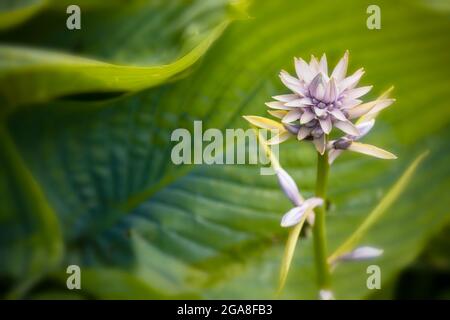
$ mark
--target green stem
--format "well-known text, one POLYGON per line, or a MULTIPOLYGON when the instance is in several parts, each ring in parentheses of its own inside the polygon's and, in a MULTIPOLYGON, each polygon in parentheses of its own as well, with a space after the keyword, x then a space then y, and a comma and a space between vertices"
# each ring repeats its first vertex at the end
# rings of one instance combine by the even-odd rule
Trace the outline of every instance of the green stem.
MULTIPOLYGON (((318 280, 319 290, 330 290, 331 284, 331 279, 329 267, 327 260, 326 228, 326 205, 324 202, 323 206, 317 207, 315 210, 315 220, 313 229, 315 260, 318 280)), ((326 152, 322 155, 318 154, 317 178, 316 181, 316 196, 321 198, 326 202, 326 192, 329 168, 328 159, 328 153, 326 152)))

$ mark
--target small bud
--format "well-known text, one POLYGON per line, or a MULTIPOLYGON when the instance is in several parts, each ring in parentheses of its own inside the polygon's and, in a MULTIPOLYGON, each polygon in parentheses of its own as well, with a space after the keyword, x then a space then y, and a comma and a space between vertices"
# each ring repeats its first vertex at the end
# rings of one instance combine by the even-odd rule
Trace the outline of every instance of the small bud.
POLYGON ((280 168, 279 167, 276 171, 277 176, 279 184, 281 188, 285 194, 291 201, 295 206, 299 206, 303 203, 303 198, 301 196, 297 186, 295 182, 292 178, 284 169, 280 168))
POLYGON ((320 290, 319 293, 319 299, 322 300, 335 300, 333 292, 329 290, 320 290))
POLYGON ((283 124, 286 130, 290 133, 294 135, 297 135, 299 131, 300 127, 301 126, 287 124, 283 124))
POLYGON ((339 139, 334 142, 333 147, 337 150, 344 150, 348 149, 348 147, 352 144, 352 140, 349 139, 344 137, 339 139))
POLYGON ((362 246, 364 247, 359 247, 350 252, 344 254, 339 257, 338 257, 336 261, 352 261, 367 260, 375 258, 380 256, 383 254, 383 250, 381 249, 376 248, 368 246, 362 246))

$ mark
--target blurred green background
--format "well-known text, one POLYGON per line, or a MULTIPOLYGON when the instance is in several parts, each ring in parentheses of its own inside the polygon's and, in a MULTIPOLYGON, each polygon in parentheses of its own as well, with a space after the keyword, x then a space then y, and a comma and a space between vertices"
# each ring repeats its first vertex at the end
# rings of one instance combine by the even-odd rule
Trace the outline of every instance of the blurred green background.
MULTIPOLYGON (((333 66, 348 48, 350 52, 350 73, 362 66, 367 71, 361 83, 375 85, 368 98, 374 98, 393 84, 396 103, 380 116, 374 131, 364 140, 394 152, 400 159, 387 162, 356 155, 343 155, 332 167, 329 197, 328 239, 330 250, 335 249, 365 218, 418 154, 431 150, 405 191, 360 243, 383 248, 386 253, 376 261, 341 264, 332 275, 337 299, 450 298, 450 205, 449 91, 450 13, 448 1, 283 0, 275 1, 177 0, 164 1, 118 0, 110 1, 0 0, 0 294, 2 298, 134 298, 153 299, 176 298, 273 298, 287 230, 279 227, 279 220, 290 205, 278 189, 275 177, 259 175, 259 166, 241 165, 213 166, 174 166, 170 160, 170 133, 177 128, 192 128, 194 120, 203 120, 203 128, 248 128, 240 116, 247 114, 266 115, 264 103, 272 95, 286 92, 277 76, 280 68, 293 72, 293 56, 326 55, 333 66), (66 267, 73 263, 82 267, 82 290, 66 290, 66 267), (382 290, 366 289, 366 267, 372 263, 381 266, 382 290), (77 3, 81 9, 81 30, 66 29, 66 6, 77 3), (381 8, 381 30, 368 30, 366 8, 373 3, 381 8)), ((300 240, 283 299, 315 299, 316 290, 311 238, 300 240)), ((311 146, 292 142, 281 145, 281 163, 293 175, 306 197, 312 194, 315 177, 315 154, 311 146)))

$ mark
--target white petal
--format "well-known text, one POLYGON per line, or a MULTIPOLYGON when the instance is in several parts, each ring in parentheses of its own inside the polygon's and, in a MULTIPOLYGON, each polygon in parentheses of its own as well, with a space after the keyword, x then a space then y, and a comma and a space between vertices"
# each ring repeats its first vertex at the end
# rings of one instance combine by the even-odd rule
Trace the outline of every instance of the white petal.
POLYGON ((326 147, 325 139, 325 135, 322 135, 321 137, 313 139, 313 143, 315 146, 317 151, 322 155, 324 154, 326 147))
POLYGON ((345 98, 341 100, 342 105, 341 109, 345 109, 345 110, 353 108, 361 104, 362 102, 362 100, 357 99, 345 98))
POLYGON ((344 151, 342 150, 331 149, 329 152, 328 157, 328 161, 330 165, 334 162, 334 160, 344 151))
POLYGON ((293 208, 286 213, 283 217, 281 222, 281 226, 285 227, 289 227, 298 224, 304 216, 304 214, 315 208, 315 207, 323 205, 324 201, 320 198, 314 197, 308 199, 298 206, 293 208))
POLYGON ((332 129, 332 125, 330 117, 328 117, 324 119, 319 119, 319 122, 321 127, 325 134, 329 134, 330 133, 332 129))
POLYGON ((344 254, 337 258, 336 261, 348 261, 365 260, 372 259, 380 256, 383 254, 383 250, 381 249, 376 248, 367 246, 362 246, 364 247, 359 247, 350 252, 344 254))
POLYGON ((372 120, 359 123, 355 124, 358 129, 360 134, 358 134, 360 135, 356 138, 359 139, 366 135, 373 127, 375 123, 375 121, 373 118, 372 120))
POLYGON ((280 77, 286 81, 292 84, 298 85, 296 84, 301 84, 301 81, 299 79, 292 76, 286 71, 284 70, 283 69, 280 73, 280 77))
POLYGON ((282 217, 281 224, 282 227, 290 227, 295 225, 299 223, 305 213, 307 206, 303 204, 300 206, 295 207, 290 210, 282 217))
POLYGON ((348 120, 346 121, 336 121, 334 124, 334 126, 346 133, 353 136, 358 136, 359 134, 359 132, 355 125, 349 121, 348 120))
POLYGON ((298 108, 295 109, 290 111, 289 111, 282 120, 283 123, 289 123, 295 121, 299 119, 301 115, 302 114, 300 109, 298 108))
POLYGON ((276 171, 277 176, 279 184, 281 188, 285 194, 290 200, 294 205, 299 206, 303 203, 303 199, 294 180, 293 179, 284 169, 280 168, 279 167, 276 171))
POLYGON ((361 69, 357 70, 354 74, 342 80, 339 84, 339 88, 342 92, 343 91, 346 89, 351 89, 355 87, 361 78, 364 73, 364 69, 362 67, 361 69))
POLYGON ((379 112, 393 104, 396 100, 394 99, 385 99, 377 102, 373 108, 368 112, 369 115, 376 114, 380 113, 379 112))
POLYGON ((361 87, 353 89, 348 90, 344 92, 345 95, 347 99, 356 99, 366 94, 371 90, 373 86, 363 86, 365 87, 361 87))
POLYGON ((362 116, 367 114, 374 106, 376 103, 376 101, 372 101, 354 107, 347 110, 346 110, 349 117, 349 119, 354 119, 362 116))
POLYGON ((310 226, 314 226, 315 219, 315 215, 314 211, 310 213, 309 213, 306 219, 307 219, 308 223, 310 226))
POLYGON ((322 85, 323 79, 322 80, 322 76, 320 73, 316 75, 309 85, 308 89, 311 96, 317 98, 317 90, 320 84, 321 85, 322 85))
POLYGON ((319 68, 320 70, 323 74, 328 75, 328 68, 326 54, 324 53, 321 58, 320 62, 319 63, 319 68))
POLYGON ((335 109, 329 112, 332 116, 338 120, 345 121, 347 120, 346 116, 339 110, 337 109, 335 109))
POLYGON ((319 100, 324 100, 325 92, 325 86, 323 82, 317 86, 316 91, 314 97, 319 100))
POLYGON ((297 138, 299 139, 297 140, 302 140, 307 137, 311 133, 312 129, 305 126, 301 126, 298 132, 297 138))
POLYGON ((325 93, 323 99, 324 102, 330 103, 335 101, 338 95, 338 90, 334 79, 332 78, 328 83, 326 86, 325 93))
POLYGON ((295 59, 295 67, 296 73, 299 79, 303 79, 306 83, 308 83, 312 80, 313 76, 313 75, 308 64, 302 59, 301 58, 299 59, 295 59))
POLYGON ((322 206, 324 202, 323 199, 316 197, 311 197, 313 198, 309 198, 303 202, 305 203, 308 209, 313 209, 318 206, 322 206))
POLYGON ((279 119, 282 119, 288 112, 289 111, 283 110, 267 110, 268 113, 273 116, 279 119))
POLYGON ((397 157, 393 154, 387 151, 369 144, 365 144, 357 142, 353 142, 348 148, 348 150, 349 150, 372 156, 377 158, 386 159, 396 159, 397 157))
POLYGON ((276 135, 272 138, 267 141, 266 144, 269 145, 276 145, 281 143, 289 139, 293 135, 289 132, 287 130, 276 135))
POLYGON ((301 84, 300 80, 295 78, 290 75, 285 71, 281 71, 283 72, 280 72, 280 78, 284 85, 292 91, 300 95, 304 96, 305 94, 306 93, 302 83, 301 84))
POLYGON ((291 101, 286 103, 285 105, 289 107, 306 107, 305 101, 306 102, 310 99, 302 98, 300 99, 293 100, 291 101))
POLYGON ((300 123, 303 124, 310 122, 311 120, 315 119, 315 114, 309 111, 305 111, 300 118, 300 123))
POLYGON ((339 81, 343 80, 346 74, 348 65, 348 51, 346 51, 343 58, 340 60, 334 69, 332 73, 331 77, 339 81))
POLYGON ((314 74, 316 74, 320 72, 320 70, 319 63, 317 59, 314 55, 311 55, 311 59, 309 64, 310 68, 314 74))
POLYGON ((328 114, 327 110, 316 107, 313 107, 314 112, 318 117, 322 117, 328 114))
POLYGON ((311 99, 307 97, 305 97, 301 99, 302 103, 305 105, 313 105, 313 103, 311 99))
POLYGON ((357 121, 368 121, 375 118, 379 112, 391 105, 396 99, 389 99, 387 98, 393 89, 393 86, 387 90, 379 97, 375 100, 366 103, 356 107, 350 112, 353 118, 362 117, 357 121))
POLYGON ((278 95, 271 97, 274 99, 283 102, 288 102, 299 98, 300 97, 296 94, 285 94, 283 95, 278 95))
POLYGON ((272 101, 270 102, 266 102, 265 105, 269 107, 269 108, 281 110, 290 110, 294 109, 291 107, 287 107, 284 102, 276 101, 272 101))

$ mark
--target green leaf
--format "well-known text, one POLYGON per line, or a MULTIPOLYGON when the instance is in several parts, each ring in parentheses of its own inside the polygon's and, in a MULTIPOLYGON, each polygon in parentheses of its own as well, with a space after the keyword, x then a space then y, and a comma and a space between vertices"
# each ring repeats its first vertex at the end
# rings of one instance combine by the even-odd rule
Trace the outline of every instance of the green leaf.
MULTIPOLYGON (((88 292, 90 296, 99 297, 103 299, 128 299, 132 300, 141 299, 198 299, 198 295, 193 294, 189 294, 177 296, 165 296, 160 294, 160 289, 154 287, 156 283, 148 283, 142 280, 142 278, 119 269, 109 268, 84 268, 81 273, 82 283, 82 292, 88 292)), ((59 279, 61 283, 65 283, 67 278, 67 274, 63 273, 52 275, 52 278, 57 280, 59 279)))
POLYGON ((30 298, 32 300, 84 300, 87 298, 83 296, 76 292, 66 290, 48 290, 36 293, 35 295, 31 295, 30 298))
POLYGON ((407 187, 410 180, 411 180, 414 173, 421 161, 427 156, 427 152, 421 154, 418 158, 417 157, 395 184, 376 206, 375 209, 370 212, 367 217, 357 229, 350 235, 348 239, 333 252, 327 260, 331 264, 343 254, 347 253, 354 249, 370 228, 379 220, 380 220, 385 213, 407 187))
POLYGON ((5 0, 0 3, 0 30, 13 27, 25 21, 29 18, 35 14, 45 6, 47 0, 5 0))
POLYGON ((11 113, 18 105, 46 101, 59 96, 98 92, 122 92, 135 91, 161 84, 190 67, 201 58, 215 40, 221 35, 232 19, 236 17, 235 10, 231 10, 226 0, 214 0, 205 5, 203 1, 196 0, 188 6, 183 0, 174 0, 167 2, 135 2, 122 7, 113 6, 96 10, 82 11, 82 29, 70 31, 66 28, 66 17, 65 10, 47 11, 29 23, 0 37, 0 101, 4 100, 1 113, 11 113), (23 44, 40 47, 36 48, 23 47, 23 44), (30 34, 39 34, 34 40, 30 34))
POLYGON ((0 123, 0 144, 2 151, 0 155, 0 163, 3 171, 0 177, 0 189, 2 196, 2 209, 0 213, 0 228, 1 234, 0 259, 2 263, 2 276, 17 279, 10 296, 13 297, 18 296, 47 272, 58 267, 63 255, 63 241, 59 221, 41 189, 19 155, 4 125, 0 123))
MULTIPOLYGON (((171 134, 175 128, 192 128, 194 120, 203 120, 203 128, 249 128, 242 115, 267 116, 264 104, 272 95, 287 93, 276 76, 281 68, 293 72, 293 56, 305 57, 326 52, 331 63, 336 63, 346 49, 350 50, 350 72, 362 66, 367 70, 362 84, 374 84, 373 97, 392 85, 397 102, 381 114, 373 131, 362 141, 393 151, 399 158, 393 161, 383 161, 355 154, 344 154, 334 163, 331 171, 329 196, 330 206, 327 224, 329 249, 332 253, 366 218, 419 153, 428 148, 431 152, 400 196, 361 240, 361 244, 384 248, 384 255, 374 262, 382 269, 382 288, 417 257, 428 241, 449 219, 449 199, 442 194, 449 188, 450 133, 448 100, 449 72, 448 58, 450 25, 447 18, 405 2, 382 1, 382 30, 368 30, 365 25, 366 9, 370 2, 352 0, 304 2, 286 0, 259 2, 248 10, 253 19, 234 23, 215 44, 196 71, 183 80, 107 102, 55 102, 24 109, 12 115, 8 122, 11 134, 24 161, 40 185, 59 218, 66 248, 62 270, 69 264, 79 264, 83 270, 121 270, 120 274, 110 273, 111 281, 119 281, 123 274, 157 292, 143 294, 150 298, 196 294, 203 298, 273 298, 275 293, 288 230, 278 227, 282 214, 290 208, 290 203, 279 190, 275 176, 260 176, 258 166, 242 165, 205 165, 175 166, 171 161, 171 134)), ((317 298, 311 237, 299 241, 282 298, 317 298)), ((316 157, 312 146, 291 141, 281 145, 281 164, 296 180, 305 198, 313 193, 316 157)), ((366 286, 366 262, 342 264, 333 275, 333 287, 337 298, 364 298, 373 294, 366 286)), ((96 290, 95 276, 82 280, 82 294, 99 298, 119 297, 121 293, 96 290)), ((21 225, 21 215, 16 213, 16 221, 1 222, 3 228, 21 225)), ((8 243, 1 241, 0 248, 9 249, 8 243)), ((0 275, 8 272, 0 264, 0 275)), ((131 295, 129 287, 123 298, 131 295)))

